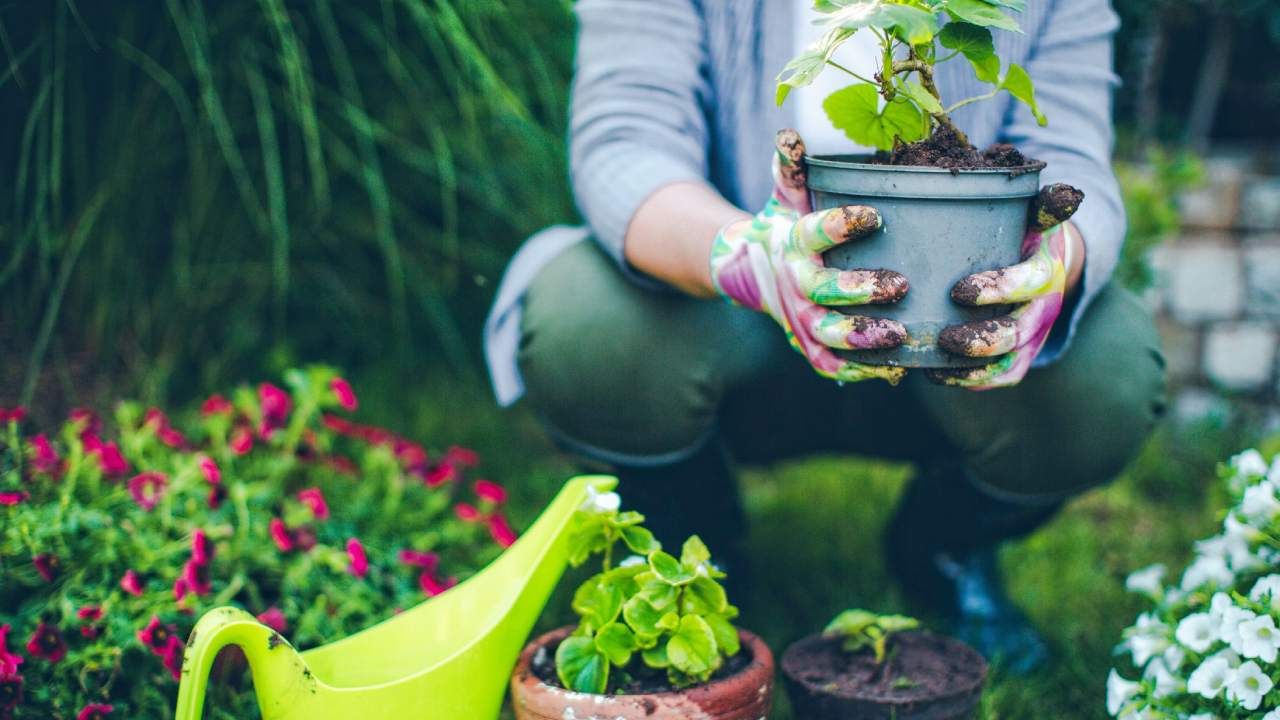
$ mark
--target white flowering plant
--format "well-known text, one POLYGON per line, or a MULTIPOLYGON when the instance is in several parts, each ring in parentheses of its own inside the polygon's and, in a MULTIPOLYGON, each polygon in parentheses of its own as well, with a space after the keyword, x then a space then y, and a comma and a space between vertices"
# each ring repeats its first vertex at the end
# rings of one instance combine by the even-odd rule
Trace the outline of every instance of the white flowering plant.
POLYGON ((1148 597, 1155 605, 1128 628, 1118 651, 1132 659, 1131 680, 1113 668, 1107 683, 1107 709, 1112 716, 1124 720, 1280 720, 1280 551, 1280 457, 1270 462, 1255 449, 1233 457, 1219 471, 1233 499, 1219 534, 1196 543, 1194 558, 1177 582, 1165 582, 1166 569, 1161 564, 1138 570, 1128 577, 1125 588, 1148 597))

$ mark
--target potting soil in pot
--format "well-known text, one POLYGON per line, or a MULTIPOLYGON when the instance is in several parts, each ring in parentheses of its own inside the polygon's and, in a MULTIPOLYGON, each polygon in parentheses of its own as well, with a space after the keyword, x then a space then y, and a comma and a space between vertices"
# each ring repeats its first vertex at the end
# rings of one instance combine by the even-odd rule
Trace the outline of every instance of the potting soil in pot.
POLYGON ((841 639, 825 639, 797 644, 783 659, 787 674, 815 688, 836 696, 889 704, 905 704, 930 701, 970 690, 983 681, 986 668, 969 655, 956 653, 945 638, 925 633, 907 633, 893 638, 889 644, 890 652, 885 664, 879 666, 872 652, 847 653, 841 648, 841 639))
POLYGON ((937 129, 931 137, 913 143, 898 145, 893 151, 876 153, 875 162, 894 166, 918 166, 957 169, 1019 168, 1040 169, 1045 164, 1027 158, 1014 146, 1007 144, 995 144, 984 150, 980 151, 956 134, 952 129, 942 126, 937 129))

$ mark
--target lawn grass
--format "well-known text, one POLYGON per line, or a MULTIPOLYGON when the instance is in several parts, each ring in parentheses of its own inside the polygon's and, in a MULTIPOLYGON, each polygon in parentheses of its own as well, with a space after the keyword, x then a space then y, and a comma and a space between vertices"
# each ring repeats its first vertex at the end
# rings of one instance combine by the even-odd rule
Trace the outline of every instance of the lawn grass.
MULTIPOLYGON (((1127 572, 1157 561, 1180 567, 1190 555, 1192 541, 1211 533, 1222 503, 1214 464, 1244 443, 1241 433, 1205 426, 1177 431, 1162 428, 1123 478, 1074 502, 1049 527, 1003 554, 1013 594, 1047 635, 1056 656, 1050 667, 1028 679, 994 676, 983 703, 983 718, 1104 718, 1104 685, 1116 642, 1141 608, 1141 601, 1122 589, 1127 572)), ((901 596, 887 577, 880 551, 880 533, 895 499, 913 470, 908 466, 860 458, 828 456, 805 458, 743 471, 745 498, 752 521, 750 548, 756 582, 748 597, 737 599, 744 609, 741 625, 760 633, 775 650, 821 626, 840 609, 858 606, 885 612, 905 610, 901 596)), ((425 379, 421 391, 371 377, 370 411, 426 440, 467 443, 482 453, 485 472, 511 485, 518 519, 529 520, 575 467, 549 445, 535 420, 525 410, 498 411, 483 386, 425 379)), ((567 595, 579 573, 570 571, 539 624, 546 629, 571 621, 567 595)), ((772 719, 793 719, 781 690, 772 719)))

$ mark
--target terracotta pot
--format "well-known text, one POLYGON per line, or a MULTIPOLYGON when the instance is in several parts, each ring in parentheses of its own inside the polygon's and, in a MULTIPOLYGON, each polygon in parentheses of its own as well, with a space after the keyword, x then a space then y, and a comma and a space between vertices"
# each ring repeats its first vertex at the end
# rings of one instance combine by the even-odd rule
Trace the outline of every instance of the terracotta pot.
POLYGON ((816 659, 830 659, 842 653, 839 640, 812 635, 798 641, 787 648, 780 661, 794 716, 808 720, 967 720, 976 716, 988 670, 987 663, 976 650, 955 639, 923 632, 909 632, 896 637, 901 638, 891 662, 900 667, 930 667, 936 670, 932 678, 910 677, 910 670, 901 675, 890 666, 893 676, 936 686, 924 692, 901 691, 840 682, 840 678, 828 672, 835 667, 846 670, 849 663, 830 662, 818 669, 816 659))
POLYGON ((573 627, 563 627, 540 636, 527 645, 519 658, 511 681, 512 703, 517 720, 660 720, 760 720, 768 715, 772 702, 774 662, 768 647, 754 634, 741 630, 742 652, 750 653, 751 662, 735 675, 677 692, 631 695, 596 695, 572 692, 545 682, 532 670, 534 656, 540 652, 553 652, 553 648, 573 631, 573 627))

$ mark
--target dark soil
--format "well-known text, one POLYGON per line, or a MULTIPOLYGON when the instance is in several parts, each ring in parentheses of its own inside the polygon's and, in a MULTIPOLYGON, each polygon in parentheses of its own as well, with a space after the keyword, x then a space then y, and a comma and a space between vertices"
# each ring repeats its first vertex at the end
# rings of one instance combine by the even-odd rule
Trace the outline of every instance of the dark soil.
MULTIPOLYGON (((632 664, 634 672, 626 672, 612 669, 606 694, 639 695, 678 692, 683 688, 676 688, 669 683, 665 671, 651 669, 641 663, 637 655, 632 664)), ((558 644, 541 647, 534 653, 530 666, 535 675, 546 684, 564 689, 556 672, 554 658, 558 644)), ((726 659, 725 664, 711 677, 711 682, 732 676, 746 669, 753 659, 750 649, 744 645, 736 655, 726 659)))
POLYGON ((879 152, 876 157, 876 162, 887 165, 936 167, 955 170, 978 169, 1015 169, 1032 170, 1045 166, 1041 162, 1029 159, 1013 146, 1008 144, 995 144, 984 150, 980 151, 956 134, 951 128, 939 127, 930 138, 908 144, 900 144, 891 152, 879 152))
POLYGON ((823 639, 817 642, 799 644, 786 654, 784 662, 787 673, 811 688, 835 696, 893 705, 921 703, 971 691, 984 681, 986 666, 977 656, 957 651, 955 641, 927 633, 912 632, 898 635, 890 640, 888 657, 883 665, 878 665, 870 649, 855 653, 844 652, 839 639, 823 639))

